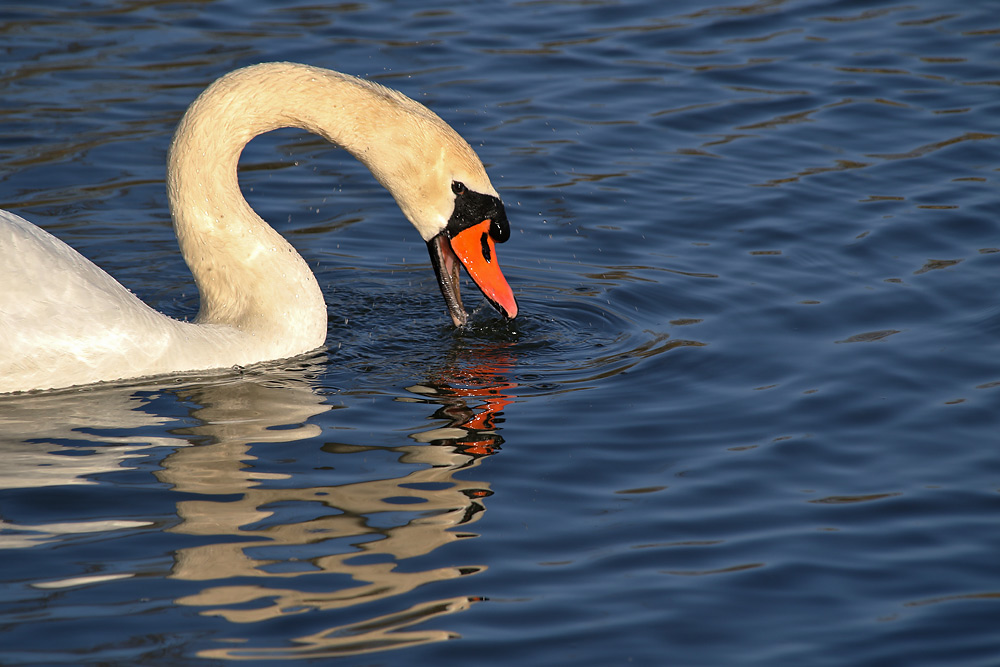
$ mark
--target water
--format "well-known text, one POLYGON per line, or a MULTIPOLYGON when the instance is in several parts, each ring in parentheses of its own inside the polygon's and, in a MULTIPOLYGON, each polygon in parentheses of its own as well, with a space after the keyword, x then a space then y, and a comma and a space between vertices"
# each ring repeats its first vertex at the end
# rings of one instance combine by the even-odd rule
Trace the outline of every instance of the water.
POLYGON ((254 140, 243 155, 241 181, 249 200, 314 266, 331 310, 327 352, 279 366, 0 400, 0 661, 13 664, 165 664, 339 659, 344 664, 988 665, 1000 662, 999 457, 995 448, 1000 368, 998 192, 1000 18, 990 2, 589 2, 276 4, 235 1, 188 3, 5 4, 0 11, 0 203, 62 237, 160 310, 185 318, 198 300, 172 237, 165 201, 164 164, 170 134, 187 104, 217 75, 255 61, 294 60, 368 76, 431 105, 477 147, 507 205, 514 235, 498 252, 522 312, 506 325, 465 286, 474 321, 465 331, 451 329, 420 239, 364 168, 315 137, 287 130, 254 140))

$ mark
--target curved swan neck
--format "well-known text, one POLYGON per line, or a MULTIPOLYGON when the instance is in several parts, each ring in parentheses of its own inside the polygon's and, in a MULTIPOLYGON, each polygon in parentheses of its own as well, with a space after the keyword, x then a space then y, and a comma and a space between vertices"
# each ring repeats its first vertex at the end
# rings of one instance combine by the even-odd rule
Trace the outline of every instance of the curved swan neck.
POLYGON ((213 187, 223 187, 234 198, 239 193, 235 169, 241 150, 255 135, 290 126, 310 131, 347 150, 367 167, 396 200, 403 212, 427 241, 437 230, 426 229, 420 214, 434 178, 455 169, 445 165, 458 163, 464 172, 476 174, 487 194, 495 194, 476 153, 450 126, 428 108, 394 90, 335 71, 293 63, 266 63, 235 70, 216 81, 192 104, 179 127, 170 154, 168 170, 172 206, 179 203, 179 196, 213 187), (202 167, 210 160, 211 174, 183 168, 186 162, 202 167), (208 183, 206 177, 222 176, 223 182, 208 183), (184 175, 191 176, 190 182, 179 180, 184 175))
POLYGON ((394 198, 403 212, 427 241, 443 229, 454 206, 454 197, 446 185, 447 201, 433 199, 457 168, 467 182, 469 178, 482 182, 481 191, 489 193, 493 189, 475 152, 455 131, 429 109, 399 93, 370 82, 328 70, 291 63, 265 63, 228 73, 206 89, 191 106, 178 126, 168 159, 168 191, 176 234, 202 298, 198 322, 225 324, 256 334, 259 330, 271 335, 298 335, 297 328, 307 327, 312 335, 326 323, 322 294, 310 270, 289 244, 254 213, 239 191, 236 166, 244 146, 256 135, 283 127, 305 128, 344 148, 365 165, 394 198))
POLYGON ((321 291, 309 267, 288 243, 253 211, 240 192, 237 176, 238 161, 243 148, 254 136, 286 126, 309 130, 349 150, 379 177, 385 173, 386 146, 379 145, 378 123, 385 121, 385 103, 378 104, 382 89, 339 73, 290 63, 268 63, 238 70, 222 77, 205 90, 189 108, 176 131, 168 159, 168 192, 173 220, 182 253, 191 270, 202 298, 198 322, 229 325, 254 334, 315 337, 321 328, 325 338, 326 310, 321 291))
POLYGON ((186 161, 193 160, 203 167, 208 159, 224 169, 229 185, 235 185, 235 169, 240 153, 249 141, 262 133, 285 127, 301 128, 317 134, 346 149, 363 161, 370 144, 371 128, 378 126, 379 114, 371 112, 376 92, 373 84, 328 70, 291 63, 266 63, 236 70, 215 81, 192 103, 177 130, 171 150, 168 169, 171 175, 183 176, 194 172, 183 168, 186 161), (356 103, 359 97, 370 102, 367 108, 356 103))

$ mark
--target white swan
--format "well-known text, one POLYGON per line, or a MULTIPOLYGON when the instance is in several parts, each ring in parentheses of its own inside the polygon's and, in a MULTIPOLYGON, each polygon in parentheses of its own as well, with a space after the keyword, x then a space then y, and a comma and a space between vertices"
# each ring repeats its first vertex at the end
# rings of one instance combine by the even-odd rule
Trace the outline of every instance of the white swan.
POLYGON ((282 127, 304 128, 342 147, 367 166, 426 241, 450 315, 457 327, 467 321, 458 290, 460 262, 490 301, 505 317, 516 317, 517 303, 497 264, 494 245, 510 236, 505 210, 475 152, 450 126, 421 104, 382 86, 329 70, 291 63, 266 63, 235 71, 217 80, 195 100, 180 123, 169 151, 167 180, 170 208, 182 255, 191 270, 202 300, 195 322, 176 321, 150 308, 98 267, 53 236, 12 213, 0 210, 0 393, 55 388, 184 371, 222 368, 294 356, 320 348, 326 340, 326 307, 318 283, 301 256, 251 209, 238 188, 237 163, 243 147, 256 135, 282 127))

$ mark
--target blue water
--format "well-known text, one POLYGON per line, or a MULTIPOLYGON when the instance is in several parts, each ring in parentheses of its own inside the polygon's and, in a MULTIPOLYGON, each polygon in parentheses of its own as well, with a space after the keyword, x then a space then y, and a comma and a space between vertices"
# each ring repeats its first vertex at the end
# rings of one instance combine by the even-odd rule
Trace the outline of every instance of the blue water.
POLYGON ((280 366, 0 399, 0 662, 7 664, 160 664, 340 659, 341 664, 614 665, 991 665, 1000 663, 1000 449, 1000 308, 996 286, 1000 272, 1000 17, 994 2, 688 2, 320 3, 212 2, 3 3, 0 18, 0 203, 69 242, 154 306, 180 318, 196 312, 198 299, 171 233, 164 189, 164 158, 174 125, 199 91, 224 72, 256 61, 295 60, 373 78, 432 106, 476 147, 506 203, 514 234, 497 252, 522 312, 506 325, 465 286, 473 324, 460 332, 450 327, 422 241, 363 167, 314 136, 286 130, 253 140, 241 160, 241 184, 254 207, 295 245, 315 270, 331 310, 327 351, 280 366))

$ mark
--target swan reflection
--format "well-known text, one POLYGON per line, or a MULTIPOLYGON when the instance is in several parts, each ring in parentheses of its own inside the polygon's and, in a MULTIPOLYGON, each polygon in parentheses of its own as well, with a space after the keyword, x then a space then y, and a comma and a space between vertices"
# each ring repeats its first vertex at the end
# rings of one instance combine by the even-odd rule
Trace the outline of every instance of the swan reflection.
MULTIPOLYGON (((144 412, 147 400, 129 390, 99 391, 76 394, 51 393, 38 395, 8 396, 0 398, 0 490, 96 485, 96 475, 127 469, 130 461, 147 457, 164 446, 175 447, 187 444, 176 438, 159 436, 113 435, 102 431, 134 431, 149 427, 162 427, 173 420, 144 412), (82 448, 88 455, 78 455, 82 448)), ((16 522, 0 516, 0 549, 31 548, 74 536, 148 527, 152 522, 117 518, 35 523, 16 522)), ((41 586, 55 587, 44 582, 41 586)))
MULTIPOLYGON (((0 525, 0 548, 30 547, 90 532, 153 530, 189 537, 173 552, 168 578, 188 583, 174 603, 231 623, 222 644, 201 651, 202 657, 240 659, 310 658, 382 650, 457 637, 448 630, 418 628, 426 621, 467 609, 481 598, 470 596, 393 600, 422 586, 483 572, 485 565, 473 563, 399 568, 401 561, 425 556, 451 543, 476 536, 470 529, 483 515, 491 489, 488 482, 470 480, 468 472, 502 445, 500 428, 515 385, 504 379, 513 364, 494 354, 487 364, 460 356, 388 402, 424 405, 430 424, 417 425, 402 441, 397 437, 384 444, 329 439, 331 435, 352 432, 329 427, 337 417, 317 418, 330 410, 342 409, 315 387, 313 367, 172 386, 104 387, 89 391, 6 398, 0 405, 0 450, 8 462, 0 477, 0 489, 117 483, 114 474, 153 464, 155 479, 182 497, 175 501, 175 517, 160 521, 139 521, 127 511, 83 521, 0 525), (344 621, 303 637, 282 637, 273 648, 249 645, 253 624, 314 611, 325 611, 344 621)), ((65 578, 34 582, 35 589, 57 591, 135 578, 136 573, 122 571, 125 560, 112 572, 66 573, 65 578)))
MULTIPOLYGON (((475 574, 486 568, 478 564, 399 570, 399 561, 423 556, 453 542, 475 536, 467 527, 483 516, 485 498, 493 494, 487 482, 456 478, 453 473, 477 466, 484 456, 494 454, 502 441, 496 425, 515 385, 494 378, 504 369, 495 362, 489 365, 460 365, 410 389, 412 394, 395 400, 434 407, 431 419, 439 424, 410 434, 415 445, 358 445, 337 441, 324 443, 322 450, 335 458, 387 454, 405 467, 405 474, 384 479, 367 479, 332 485, 267 484, 252 468, 248 443, 308 428, 302 413, 284 414, 282 425, 255 421, 248 432, 239 416, 259 401, 235 399, 236 411, 200 396, 187 396, 192 403, 204 405, 191 411, 199 424, 186 431, 192 437, 210 436, 214 440, 196 448, 179 449, 165 460, 158 477, 178 490, 206 495, 241 493, 239 498, 184 500, 176 505, 181 522, 169 530, 190 535, 227 537, 177 551, 171 577, 188 581, 223 582, 179 598, 176 603, 199 608, 202 615, 222 617, 233 623, 252 623, 319 610, 336 610, 391 599, 428 584, 475 574), (302 425, 288 430, 289 421, 302 425), (240 584, 223 583, 239 577, 240 584)), ((306 658, 381 650, 451 638, 455 634, 438 630, 403 630, 428 619, 467 609, 477 598, 456 597, 420 603, 359 622, 353 611, 348 622, 296 640, 294 648, 219 648, 201 652, 202 657, 251 659, 306 658)), ((291 401, 300 408, 308 401, 291 401)))
MULTIPOLYGON (((369 423, 370 415, 321 416, 339 409, 315 384, 326 357, 287 369, 217 378, 183 378, 172 384, 147 384, 4 398, 0 403, 0 454, 5 457, 0 489, 40 490, 67 485, 102 485, 113 489, 125 472, 147 469, 176 497, 169 510, 135 516, 132 509, 95 511, 81 520, 65 521, 66 511, 53 506, 33 513, 38 523, 0 521, 0 549, 29 548, 76 539, 80 534, 105 535, 140 531, 189 536, 172 547, 168 578, 187 583, 174 603, 231 624, 220 631, 229 638, 200 652, 203 657, 238 659, 310 658, 383 650, 457 637, 453 631, 423 628, 426 621, 465 610, 482 598, 467 596, 396 598, 426 585, 483 572, 485 564, 442 562, 441 557, 412 561, 459 540, 475 537, 470 527, 482 517, 492 492, 487 481, 470 480, 469 470, 501 448, 500 428, 515 385, 504 379, 513 363, 496 354, 479 352, 472 357, 462 352, 400 396, 386 398, 384 405, 414 404, 430 423, 410 425, 405 438, 388 428, 385 444, 345 441, 341 424, 369 423), (271 648, 251 640, 255 625, 296 614, 324 611, 331 626, 316 632, 316 618, 305 636, 280 635, 271 648)), ((139 579, 129 566, 162 540, 137 535, 130 545, 142 552, 83 571, 64 570, 31 583, 36 590, 57 592, 139 579)), ((387 420, 408 413, 402 410, 384 415, 387 420)))

